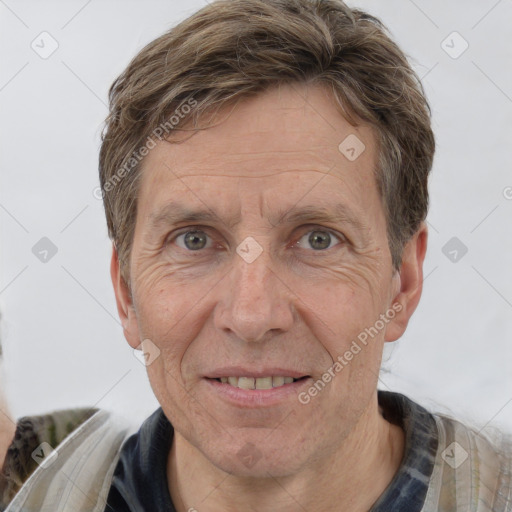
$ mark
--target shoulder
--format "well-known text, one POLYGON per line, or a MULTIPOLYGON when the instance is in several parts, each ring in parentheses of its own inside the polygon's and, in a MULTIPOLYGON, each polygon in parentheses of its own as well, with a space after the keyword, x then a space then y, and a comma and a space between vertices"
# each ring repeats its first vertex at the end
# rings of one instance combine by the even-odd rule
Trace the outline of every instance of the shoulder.
POLYGON ((479 429, 447 415, 432 413, 416 402, 401 394, 379 391, 379 403, 382 407, 384 417, 393 423, 400 425, 405 430, 407 451, 402 464, 405 469, 407 483, 414 479, 426 482, 426 492, 421 512, 512 512, 512 435, 496 429, 479 429))
POLYGON ((13 497, 22 485, 38 466, 39 459, 32 454, 41 447, 48 448, 55 448, 74 430, 99 410, 94 408, 75 408, 56 411, 41 415, 25 416, 17 420, 14 435, 7 450, 2 469, 0 484, 0 504, 4 507, 13 497))
POLYGON ((442 510, 486 512, 512 512, 512 435, 495 430, 491 434, 480 431, 457 420, 444 415, 434 414, 438 432, 438 445, 434 468, 423 512, 442 510))
MULTIPOLYGON (((94 410, 85 421, 74 424, 72 431, 61 439, 54 437, 55 445, 43 440, 35 450, 27 454, 32 446, 29 442, 25 447, 25 452, 21 457, 25 459, 29 457, 35 461, 37 466, 8 506, 7 511, 36 510, 47 509, 56 510, 69 510, 69 504, 73 504, 73 510, 104 510, 104 498, 108 491, 108 484, 116 464, 122 443, 130 432, 130 427, 126 421, 106 411, 94 410)), ((36 435, 39 441, 45 436, 36 435)))

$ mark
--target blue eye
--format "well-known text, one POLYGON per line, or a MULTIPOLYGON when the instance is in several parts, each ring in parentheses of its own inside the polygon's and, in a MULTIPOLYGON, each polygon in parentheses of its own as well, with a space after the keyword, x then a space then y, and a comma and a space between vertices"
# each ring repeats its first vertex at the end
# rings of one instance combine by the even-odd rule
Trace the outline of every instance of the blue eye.
POLYGON ((319 251, 329 249, 332 247, 331 242, 338 240, 339 243, 341 243, 341 239, 339 237, 328 231, 316 229, 309 232, 302 236, 297 243, 298 247, 304 239, 314 250, 319 251))
POLYGON ((178 235, 175 239, 178 246, 184 249, 192 251, 197 251, 205 248, 209 248, 211 245, 211 240, 208 240, 208 235, 204 231, 198 230, 190 230, 178 235), (183 236, 183 241, 181 244, 178 242, 183 236), (206 245, 209 243, 210 245, 206 245))

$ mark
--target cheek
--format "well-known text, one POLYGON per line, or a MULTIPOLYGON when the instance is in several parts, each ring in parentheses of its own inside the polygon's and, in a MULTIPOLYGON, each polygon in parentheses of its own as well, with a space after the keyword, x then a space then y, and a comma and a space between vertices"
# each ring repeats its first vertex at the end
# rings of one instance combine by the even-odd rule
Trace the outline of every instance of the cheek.
POLYGON ((200 311, 196 294, 190 287, 177 285, 170 288, 163 283, 152 283, 137 290, 136 312, 141 339, 150 339, 159 349, 167 369, 174 367, 179 363, 188 346, 197 335, 201 324, 197 317, 200 311))
POLYGON ((325 325, 326 334, 338 336, 344 339, 349 335, 357 334, 356 331, 373 324, 386 304, 387 290, 384 276, 378 274, 377 269, 366 266, 346 264, 337 268, 326 269, 314 279, 304 275, 296 276, 288 283, 297 298, 296 303, 297 308, 302 308, 304 315, 312 321, 317 318, 316 322, 325 325))
POLYGON ((139 266, 134 287, 135 304, 141 326, 146 330, 158 332, 160 338, 165 332, 171 332, 175 325, 178 329, 182 321, 196 306, 200 299, 200 291, 197 284, 189 279, 179 277, 173 269, 165 262, 159 262, 139 266))
POLYGON ((322 370, 336 375, 329 387, 334 396, 345 395, 348 389, 352 395, 356 387, 362 392, 375 383, 379 370, 385 329, 381 329, 379 318, 386 308, 385 296, 377 293, 383 283, 378 281, 373 273, 346 268, 335 273, 332 280, 327 280, 323 286, 320 281, 317 286, 302 286, 300 292, 304 298, 304 303, 311 306, 303 308, 302 315, 314 337, 318 340, 325 357, 322 370), (340 364, 333 368, 335 362, 340 364))

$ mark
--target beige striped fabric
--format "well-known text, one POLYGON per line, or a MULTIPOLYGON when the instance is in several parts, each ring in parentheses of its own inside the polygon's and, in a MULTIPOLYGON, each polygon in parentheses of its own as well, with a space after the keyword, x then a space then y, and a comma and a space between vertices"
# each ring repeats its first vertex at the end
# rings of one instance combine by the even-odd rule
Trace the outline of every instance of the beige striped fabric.
POLYGON ((105 509, 111 477, 117 463, 122 443, 131 432, 129 428, 124 422, 105 411, 100 410, 80 426, 53 451, 46 455, 44 461, 29 478, 7 508, 7 512, 101 512, 105 509))
POLYGON ((512 512, 512 438, 496 432, 492 441, 474 430, 467 427, 458 421, 444 416, 434 415, 438 427, 439 443, 435 464, 422 512, 512 512))
MULTIPOLYGON (((40 466, 31 476, 7 508, 7 512, 104 512, 111 480, 123 442, 131 433, 131 428, 105 411, 98 411, 62 442, 48 459, 46 467, 40 466)), ((444 416, 434 415, 439 435, 439 441, 434 467, 422 512, 512 512, 512 438, 499 434, 491 440, 457 421, 444 416)))

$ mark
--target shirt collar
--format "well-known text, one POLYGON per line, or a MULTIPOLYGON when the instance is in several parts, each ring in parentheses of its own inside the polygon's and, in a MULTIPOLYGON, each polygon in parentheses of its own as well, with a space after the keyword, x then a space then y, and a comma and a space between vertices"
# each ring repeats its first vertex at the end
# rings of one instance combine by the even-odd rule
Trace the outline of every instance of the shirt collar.
POLYGON ((370 510, 370 512, 387 512, 391 510, 395 512, 418 512, 422 510, 434 466, 438 443, 438 432, 434 416, 425 409, 402 394, 383 391, 378 391, 378 404, 382 407, 384 419, 401 427, 405 433, 405 443, 404 454, 400 468, 387 488, 370 510))
MULTIPOLYGON (((128 439, 122 447, 120 458, 115 470, 105 512, 112 512, 150 510, 166 510, 170 512, 176 512, 169 493, 167 478, 167 460, 174 433, 173 428, 160 407, 143 423, 139 431, 128 439)), ((378 391, 378 399, 385 419, 401 427, 405 433, 405 449, 401 466, 388 487, 373 506, 370 512, 420 512, 423 506, 433 468, 438 442, 438 435, 435 419, 428 411, 405 396, 397 393, 378 391)))

